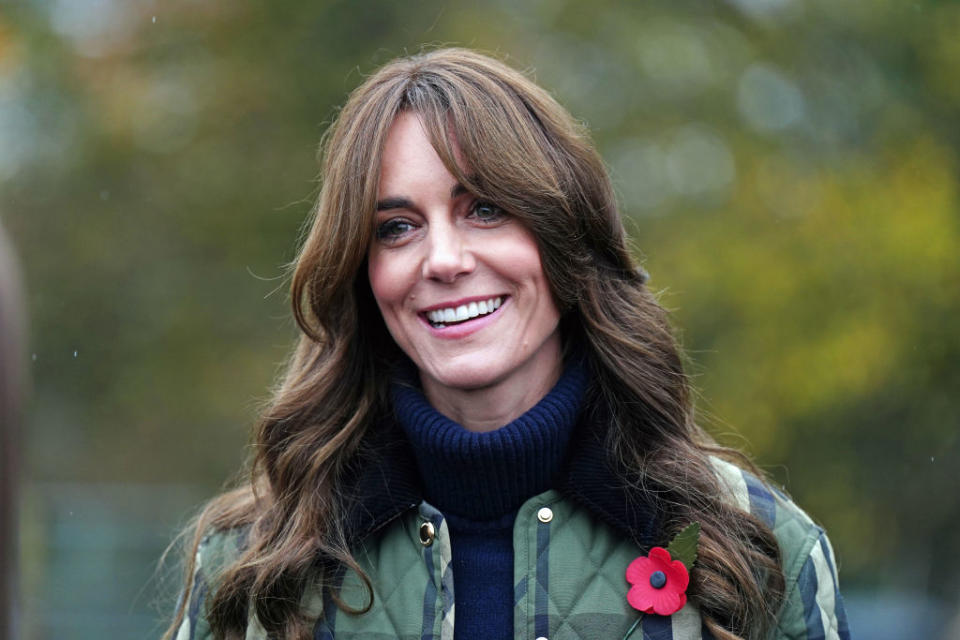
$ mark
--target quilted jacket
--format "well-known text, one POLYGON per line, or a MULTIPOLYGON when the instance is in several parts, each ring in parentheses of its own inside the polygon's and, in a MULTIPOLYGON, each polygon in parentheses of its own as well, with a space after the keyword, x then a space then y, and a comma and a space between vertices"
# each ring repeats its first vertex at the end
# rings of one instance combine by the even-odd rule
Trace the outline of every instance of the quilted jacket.
MULTIPOLYGON (((626 565, 654 544, 662 544, 657 509, 623 489, 603 463, 603 448, 598 438, 588 436, 573 444, 572 460, 559 487, 528 499, 518 510, 513 529, 515 586, 514 637, 535 640, 622 638, 641 640, 688 640, 712 638, 691 601, 670 617, 642 614, 627 605, 626 565)), ((359 541, 353 553, 373 583, 373 607, 359 616, 339 610, 330 597, 308 589, 302 605, 315 622, 314 639, 367 640, 394 638, 452 640, 456 616, 449 536, 443 514, 421 499, 411 454, 400 439, 379 448, 384 454, 365 464, 357 482, 348 530, 359 541)), ((786 587, 785 600, 771 638, 779 640, 849 639, 831 546, 823 530, 785 496, 768 488, 749 473, 716 458, 713 463, 728 501, 768 523, 780 544, 786 587)), ((196 573, 187 612, 175 640, 206 640, 213 637, 204 615, 204 598, 216 585, 216 571, 239 552, 244 532, 228 531, 208 535, 198 551, 196 573)), ((340 573, 340 598, 357 609, 367 605, 368 593, 355 573, 348 571, 340 573)), ((263 640, 268 636, 252 616, 245 636, 249 640, 263 640)))

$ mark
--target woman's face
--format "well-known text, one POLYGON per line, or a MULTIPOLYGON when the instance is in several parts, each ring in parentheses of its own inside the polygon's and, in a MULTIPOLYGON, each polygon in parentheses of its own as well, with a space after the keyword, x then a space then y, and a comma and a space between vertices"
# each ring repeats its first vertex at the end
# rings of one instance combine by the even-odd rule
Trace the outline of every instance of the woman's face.
POLYGON ((522 223, 491 203, 478 201, 450 174, 433 148, 417 114, 400 113, 389 131, 382 158, 374 236, 369 251, 369 277, 372 291, 391 335, 404 352, 417 364, 428 398, 452 390, 475 390, 505 384, 541 386, 556 379, 561 367, 561 344, 558 330, 559 314, 546 280, 534 236, 522 223))

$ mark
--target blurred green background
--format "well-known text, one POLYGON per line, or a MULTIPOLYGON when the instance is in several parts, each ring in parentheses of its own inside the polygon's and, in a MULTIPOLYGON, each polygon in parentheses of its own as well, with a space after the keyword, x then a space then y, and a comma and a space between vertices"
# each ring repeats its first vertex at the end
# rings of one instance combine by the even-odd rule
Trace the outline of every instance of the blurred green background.
POLYGON ((458 4, 435 1, 31 0, 0 4, 0 215, 18 249, 25 273, 32 336, 27 355, 33 387, 24 435, 21 626, 25 638, 147 638, 159 635, 177 582, 155 562, 187 516, 239 469, 253 421, 293 341, 284 274, 317 188, 317 142, 349 91, 381 63, 424 46, 461 45, 488 51, 526 70, 588 125, 614 177, 636 248, 674 319, 693 362, 701 420, 721 441, 744 448, 832 534, 856 638, 960 638, 960 293, 958 161, 960 142, 960 3, 869 0, 488 1, 458 4))

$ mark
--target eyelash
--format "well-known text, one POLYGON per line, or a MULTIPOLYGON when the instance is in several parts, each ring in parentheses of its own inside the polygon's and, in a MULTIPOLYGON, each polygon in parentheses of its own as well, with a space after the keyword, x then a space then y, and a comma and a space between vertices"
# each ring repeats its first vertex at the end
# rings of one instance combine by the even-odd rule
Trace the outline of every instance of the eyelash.
MULTIPOLYGON (((376 227, 375 234, 377 239, 386 242, 391 242, 396 240, 405 233, 417 225, 404 217, 397 217, 385 221, 376 227)), ((506 214, 502 208, 492 203, 478 200, 471 205, 468 215, 482 224, 492 224, 500 222, 506 214), (492 217, 484 218, 479 216, 477 211, 482 208, 489 208, 493 213, 492 217)))

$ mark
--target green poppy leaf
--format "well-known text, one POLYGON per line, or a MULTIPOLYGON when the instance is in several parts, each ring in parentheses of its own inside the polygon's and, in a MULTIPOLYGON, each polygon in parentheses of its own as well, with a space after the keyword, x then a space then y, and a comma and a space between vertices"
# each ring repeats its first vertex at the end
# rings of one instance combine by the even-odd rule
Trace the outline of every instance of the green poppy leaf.
POLYGON ((694 522, 687 526, 674 537, 667 547, 672 559, 679 560, 684 564, 688 571, 692 569, 697 557, 697 553, 700 530, 700 526, 698 522, 694 522))

